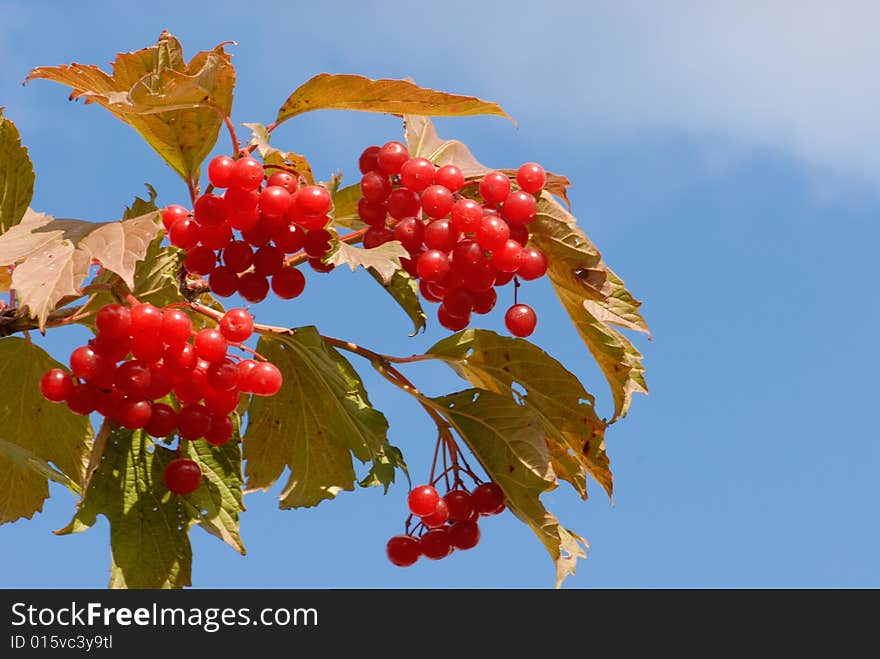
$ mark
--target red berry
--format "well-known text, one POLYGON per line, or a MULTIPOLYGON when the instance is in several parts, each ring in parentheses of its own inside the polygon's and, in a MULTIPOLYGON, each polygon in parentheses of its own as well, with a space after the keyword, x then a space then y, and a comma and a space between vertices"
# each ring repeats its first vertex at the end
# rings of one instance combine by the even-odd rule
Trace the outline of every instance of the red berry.
POLYGON ((239 362, 238 366, 239 372, 239 391, 246 393, 252 393, 249 387, 248 377, 250 372, 257 366, 257 361, 250 359, 246 359, 239 362))
POLYGON ((263 300, 267 296, 269 289, 269 283, 268 279, 253 272, 247 272, 240 275, 238 282, 238 288, 239 292, 244 299, 252 303, 257 303, 263 300))
POLYGON ((227 311, 221 319, 219 325, 220 331, 227 340, 232 342, 239 343, 247 340, 253 333, 254 325, 253 318, 247 310, 238 308, 227 311))
POLYGON ((261 220, 259 223, 248 229, 240 231, 243 240, 252 246, 257 247, 261 247, 267 245, 271 239, 271 233, 269 227, 261 220))
POLYGON ((266 362, 258 362, 254 367, 249 370, 246 376, 246 383, 247 389, 255 395, 262 396, 271 396, 277 393, 281 388, 283 381, 282 375, 279 369, 273 364, 266 362))
POLYGON ((164 309, 162 315, 162 325, 161 336, 165 345, 180 345, 186 343, 189 339, 192 333, 192 323, 190 317, 180 309, 164 309))
POLYGON ((239 373, 237 365, 228 358, 210 365, 207 371, 206 380, 209 386, 219 392, 224 391, 231 391, 237 388, 239 377, 239 373))
POLYGON ((512 225, 510 228, 510 238, 518 242, 521 246, 525 247, 529 239, 529 229, 524 225, 512 225))
POLYGON ((456 332, 464 329, 469 325, 470 319, 470 314, 466 314, 463 316, 458 316, 454 315, 446 308, 444 304, 442 304, 438 309, 438 321, 442 326, 451 331, 456 332))
POLYGON ((175 222, 181 219, 186 219, 189 215, 189 211, 185 208, 179 205, 170 205, 164 209, 162 213, 162 219, 163 225, 166 231, 169 231, 175 222))
POLYGON ((482 219, 479 227, 476 232, 476 240, 482 249, 491 251, 503 245, 510 238, 510 229, 507 223, 502 219, 492 215, 486 214, 482 219))
POLYGON ((437 219, 446 217, 451 211, 455 202, 453 195, 447 188, 439 185, 432 185, 425 190, 421 196, 421 205, 423 210, 429 217, 437 219))
POLYGON ((363 247, 366 249, 371 249, 382 245, 394 239, 393 231, 387 227, 370 227, 363 236, 363 247))
POLYGON ((451 218, 454 225, 459 232, 464 233, 471 233, 476 231, 479 227, 483 218, 483 208, 476 202, 469 199, 461 199, 455 203, 451 211, 451 218))
POLYGON ((444 558, 450 554, 453 550, 448 529, 444 527, 429 530, 420 540, 420 547, 421 553, 431 560, 438 560, 444 558))
POLYGON ((260 248, 254 253, 254 269, 257 274, 266 277, 270 277, 279 271, 284 266, 284 253, 275 246, 268 245, 260 248))
POLYGON ((115 363, 125 358, 129 354, 131 342, 127 332, 124 336, 114 337, 108 336, 100 332, 88 343, 97 353, 110 362, 115 363))
POLYGON ((408 505, 410 512, 414 515, 421 517, 429 515, 434 512, 440 500, 440 497, 436 489, 430 485, 422 485, 412 489, 408 495, 408 505))
POLYGON ((397 141, 393 141, 387 143, 380 148, 377 154, 377 162, 379 170, 390 176, 399 174, 403 165, 409 158, 409 153, 407 147, 403 144, 397 141))
POLYGON ((138 360, 125 361, 116 369, 115 376, 115 387, 122 394, 128 397, 135 398, 145 398, 151 383, 151 373, 148 364, 138 360))
POLYGON ((398 221, 393 230, 393 238, 401 242, 404 248, 411 252, 418 250, 422 246, 425 230, 425 226, 422 221, 414 217, 407 217, 398 221))
POLYGON ((231 227, 226 224, 215 226, 201 226, 199 230, 199 239, 200 245, 215 251, 224 249, 232 240, 233 236, 231 227))
POLYGON ((426 189, 434 182, 435 172, 434 164, 430 161, 424 158, 409 158, 402 166, 400 170, 401 184, 413 191, 420 192, 426 189))
POLYGON ((448 509, 448 517, 451 522, 457 522, 471 519, 474 513, 474 506, 471 494, 465 490, 455 489, 450 491, 443 497, 448 509))
POLYGON ((199 241, 199 225, 191 218, 185 217, 176 221, 171 227, 169 231, 169 240, 173 246, 183 249, 189 249, 196 246, 199 241))
POLYGON ((444 500, 441 498, 438 502, 436 508, 431 514, 421 517, 422 523, 428 528, 438 528, 444 526, 448 519, 448 508, 444 500))
POLYGON ((276 296, 282 299, 292 299, 298 297, 304 290, 306 283, 305 278, 301 271, 294 267, 284 267, 272 277, 271 287, 276 296))
POLYGON ((249 268, 253 262, 253 252, 250 246, 245 242, 240 240, 236 240, 229 243, 223 251, 223 260, 226 266, 230 268, 232 272, 237 273, 243 272, 249 268))
POLYGON ((198 357, 210 363, 221 360, 225 357, 228 345, 227 340, 221 332, 212 328, 207 328, 198 332, 195 337, 194 344, 195 350, 198 357))
POLYGON ((324 229, 332 221, 328 215, 324 214, 325 215, 307 216, 303 216, 297 223, 305 229, 311 231, 324 229))
POLYGON ((312 185, 304 187, 296 193, 294 201, 299 211, 305 216, 317 217, 326 214, 330 207, 331 199, 329 192, 323 187, 312 185))
POLYGON ((510 182, 507 176, 500 172, 495 171, 486 174, 479 184, 479 194, 488 205, 496 205, 502 203, 507 197, 510 192, 510 182))
POLYGON ((163 403, 153 403, 150 419, 144 429, 150 435, 157 438, 162 438, 171 435, 175 430, 177 426, 176 417, 176 412, 169 406, 163 403))
POLYGON ((452 253, 452 259, 456 270, 465 273, 469 273, 480 265, 486 262, 483 250, 474 240, 468 239, 460 241, 455 247, 452 253))
POLYGON ((117 420, 118 414, 125 401, 124 397, 120 393, 114 389, 96 390, 95 411, 107 418, 117 420))
POLYGON ((122 403, 116 416, 116 418, 122 426, 132 430, 144 428, 150 421, 152 413, 152 407, 150 402, 145 399, 137 399, 127 398, 122 403))
POLYGON ((363 198, 373 203, 378 204, 386 201, 392 190, 392 185, 388 176, 379 171, 372 171, 364 174, 360 183, 360 187, 363 198))
POLYGON ((166 348, 163 354, 163 363, 167 365, 175 374, 186 373, 193 370, 196 365, 197 359, 194 348, 191 344, 187 343, 179 346, 170 346, 166 348))
POLYGON ((506 198, 503 204, 502 211, 503 218, 512 225, 526 225, 534 219, 536 212, 536 203, 535 199, 531 194, 521 191, 512 191, 506 198))
POLYGON ((450 544, 455 548, 461 550, 465 550, 473 548, 479 543, 480 537, 480 533, 478 525, 476 521, 468 519, 454 522, 449 528, 449 534, 450 544))
POLYGON ((87 384, 80 384, 72 388, 66 399, 66 403, 71 412, 80 415, 86 415, 90 414, 96 410, 100 395, 98 389, 91 385, 87 384))
POLYGON ((228 224, 232 228, 243 232, 252 230, 259 225, 261 217, 259 210, 255 207, 248 210, 235 212, 230 216, 228 224))
POLYGON ((131 353, 134 358, 147 363, 160 360, 164 350, 164 343, 160 340, 143 335, 131 338, 130 347, 131 353))
POLYGON ((194 216, 197 223, 203 227, 210 226, 218 226, 225 223, 229 215, 229 211, 224 197, 219 195, 211 194, 204 194, 197 198, 194 205, 194 216))
POLYGON ((228 208, 232 215, 238 214, 251 213, 257 210, 258 206, 260 192, 256 189, 251 189, 247 190, 239 188, 230 188, 224 194, 228 208))
POLYGON ((218 266, 212 273, 209 278, 209 286, 214 293, 221 297, 228 297, 237 292, 239 285, 239 277, 232 269, 226 266, 218 266))
POLYGON ((436 303, 442 302, 443 296, 437 294, 441 292, 446 293, 443 290, 435 291, 438 286, 437 284, 433 284, 423 280, 419 281, 419 289, 424 299, 429 302, 436 303))
POLYGON ((449 219, 436 219, 425 225, 423 241, 427 248, 434 249, 444 252, 451 252, 457 244, 460 238, 460 233, 449 219))
POLYGON ((402 267, 411 277, 415 278, 418 276, 417 269, 417 259, 423 250, 419 249, 409 253, 412 255, 409 258, 401 257, 400 262, 402 267))
POLYGON ((109 338, 128 337, 131 325, 131 320, 129 308, 119 304, 109 304, 101 308, 96 314, 95 321, 98 332, 103 334, 109 338))
POLYGON ((153 305, 148 303, 143 303, 132 306, 130 311, 131 319, 131 326, 130 330, 132 338, 143 336, 154 339, 160 335, 163 320, 162 311, 153 305))
POLYGON ((168 490, 175 494, 182 495, 187 495, 196 491, 199 487, 202 476, 201 471, 197 463, 187 458, 177 458, 168 463, 165 469, 163 476, 164 482, 168 490))
POLYGON ((209 429, 203 438, 210 444, 216 446, 224 445, 229 442, 233 434, 233 424, 231 419, 227 415, 219 416, 211 416, 211 421, 209 429))
POLYGON ((490 289, 494 286, 498 272, 492 263, 482 261, 468 270, 467 275, 463 285, 469 290, 474 293, 478 293, 486 291, 490 289))
POLYGON ((70 354, 69 363, 73 375, 94 385, 101 386, 109 378, 112 385, 114 365, 100 355, 91 346, 83 346, 77 348, 70 354))
POLYGON ((493 309, 497 301, 497 294, 493 287, 487 290, 475 293, 474 292, 473 313, 480 314, 487 314, 493 309))
POLYGON ((449 260, 446 253, 436 250, 427 250, 421 254, 417 262, 417 271, 420 278, 430 282, 438 282, 444 279, 449 272, 450 268, 449 260))
POLYGON ((264 170, 262 166, 256 159, 249 157, 245 157, 235 162, 231 176, 230 185, 243 190, 249 191, 258 189, 262 183, 264 178, 264 170))
POLYGON ((184 261, 184 266, 188 273, 198 275, 209 275, 214 269, 216 265, 216 255, 214 250, 201 246, 189 250, 184 261))
POLYGON ((386 545, 386 553, 389 560, 393 565, 400 567, 406 567, 415 563, 418 559, 421 553, 419 540, 413 536, 407 535, 399 535, 391 538, 386 545))
POLYGON ((62 402, 66 400, 74 387, 74 381, 70 374, 63 370, 58 368, 54 368, 46 372, 41 379, 40 384, 40 390, 42 395, 48 400, 52 402, 62 402))
POLYGON ((500 513, 505 509, 504 496, 503 490, 495 483, 491 482, 481 484, 474 489, 472 493, 472 498, 475 510, 482 515, 492 515, 500 513))
POLYGON ((450 315, 467 318, 473 309, 474 303, 474 294, 464 288, 458 288, 448 289, 443 300, 443 306, 450 315))
POLYGON ((288 224, 273 232, 272 239, 276 246, 286 254, 293 254, 303 248, 306 235, 306 231, 298 225, 294 224, 288 224))
POLYGON ((509 283, 513 279, 516 274, 515 272, 507 272, 509 273, 502 272, 498 272, 496 278, 494 286, 501 287, 509 283))
POLYGON ((357 208, 358 216, 367 224, 374 226, 384 226, 388 212, 387 205, 385 202, 379 203, 373 203, 364 198, 358 199, 357 208))
POLYGON ((274 171, 268 178, 267 183, 267 187, 274 186, 280 186, 292 194, 296 192, 298 188, 298 181, 293 175, 285 171, 274 171))
POLYGON ((378 160, 379 146, 374 145, 366 148, 359 157, 359 169, 362 174, 379 169, 378 160))
POLYGON ((231 157, 224 155, 218 155, 209 162, 208 169, 208 177, 211 184, 218 188, 228 188, 232 181, 233 173, 235 162, 231 157))
POLYGON ((508 239, 493 251, 491 261, 492 265, 498 270, 504 272, 516 272, 521 264, 522 254, 522 248, 520 244, 512 239, 508 239))
POLYGON ((505 315, 505 324, 508 329, 514 336, 521 337, 527 337, 533 333, 537 323, 537 318, 533 309, 527 305, 523 304, 516 304, 508 309, 505 315))
POLYGON ((528 247, 522 250, 521 262, 516 274, 525 280, 532 280, 540 278, 546 273, 548 264, 546 256, 542 252, 534 248, 528 247))
POLYGON ((328 273, 335 269, 335 265, 333 264, 324 263, 320 258, 309 258, 308 262, 311 268, 317 272, 322 273, 328 273))
POLYGON ((304 249, 307 255, 312 258, 322 258, 330 249, 333 236, 328 230, 321 229, 308 232, 305 238, 304 245, 304 249))
POLYGON ((264 215, 272 217, 281 217, 285 215, 291 203, 291 194, 283 187, 275 185, 270 185, 261 191, 259 202, 260 210, 264 215))
POLYGON ((434 177, 434 182, 445 187, 454 193, 458 192, 464 186, 465 180, 464 174, 459 167, 450 164, 442 167, 437 171, 434 177))
POLYGON ((179 411, 177 415, 177 423, 179 435, 184 439, 191 440, 195 440, 203 437, 210 427, 211 421, 211 416, 208 411, 203 405, 197 404, 188 404, 179 411))
POLYGON ((517 172, 516 180, 522 190, 528 193, 535 194, 539 193, 544 187, 546 183, 546 173, 542 166, 533 162, 529 162, 520 166, 517 172))
POLYGON ((400 188, 393 191, 389 196, 387 202, 387 210, 389 215, 396 219, 401 219, 407 217, 417 216, 421 209, 421 199, 417 193, 406 188, 400 188))
POLYGON ((162 362, 153 362, 148 365, 150 375, 149 384, 144 390, 144 396, 150 400, 157 400, 165 397, 172 391, 174 381, 175 373, 172 368, 162 362))
POLYGON ((222 416, 227 415, 236 410, 240 402, 240 388, 227 391, 219 391, 207 385, 203 392, 204 406, 212 416, 222 416))

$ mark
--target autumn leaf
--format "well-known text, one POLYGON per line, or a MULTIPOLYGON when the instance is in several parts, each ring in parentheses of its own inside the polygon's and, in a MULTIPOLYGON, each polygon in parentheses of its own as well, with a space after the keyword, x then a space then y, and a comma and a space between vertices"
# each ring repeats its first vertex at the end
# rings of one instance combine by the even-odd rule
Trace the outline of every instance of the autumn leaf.
MULTIPOLYGON (((284 379, 283 387, 274 397, 253 397, 248 413, 249 421, 244 440, 244 452, 248 490, 267 489, 281 476, 286 467, 291 471, 281 493, 280 508, 311 507, 346 490, 353 490, 356 478, 351 455, 363 462, 377 462, 377 456, 390 454, 387 436, 388 424, 383 414, 372 407, 361 380, 348 361, 324 342, 313 326, 292 330, 289 336, 262 336, 256 350, 280 369, 284 379)), ((375 474, 393 477, 393 472, 377 470, 375 474)))
POLYGON ((304 178, 308 184, 314 184, 315 181, 311 166, 307 159, 303 156, 294 152, 283 151, 273 147, 269 144, 270 134, 268 130, 264 125, 257 123, 245 123, 241 124, 252 131, 251 145, 255 147, 262 158, 267 169, 271 172, 274 166, 280 166, 287 170, 293 170, 304 178))
POLYGON ((574 574, 577 559, 586 557, 587 541, 560 525, 556 517, 546 509, 540 499, 542 493, 554 489, 557 485, 542 423, 529 408, 518 404, 509 396, 479 389, 470 389, 443 397, 421 399, 441 414, 462 438, 492 480, 503 489, 507 506, 518 518, 529 526, 542 542, 556 565, 556 582, 557 588, 569 574, 574 574))
POLYGON ((363 228, 365 224, 360 218, 357 211, 357 203, 361 196, 360 184, 356 184, 330 192, 333 206, 332 215, 334 225, 356 230, 363 228))
POLYGON ((437 116, 456 116, 497 115, 513 120, 498 105, 475 97, 458 95, 421 87, 408 80, 372 79, 356 75, 323 73, 313 77, 291 94, 279 110, 276 120, 276 125, 302 113, 323 109, 349 110, 403 115, 410 114, 437 116))
POLYGON ((514 397, 532 411, 543 426, 549 447, 551 464, 558 476, 571 483, 582 497, 586 499, 585 473, 589 472, 611 497, 613 480, 604 440, 605 423, 596 415, 593 399, 574 374, 537 346, 525 340, 502 336, 487 330, 469 329, 446 338, 427 350, 426 354, 441 359, 475 387, 514 397))
POLYGON ((638 310, 641 303, 635 300, 618 277, 605 265, 598 250, 577 225, 575 218, 545 191, 539 200, 535 219, 529 226, 531 243, 546 254, 549 262, 548 275, 556 293, 572 320, 580 336, 593 355, 610 385, 615 407, 612 422, 626 414, 633 393, 647 393, 641 354, 629 340, 611 325, 648 333, 647 324, 638 310))
POLYGON ((12 286, 16 291, 20 304, 27 307, 31 316, 37 319, 41 328, 45 326, 46 318, 64 296, 78 296, 80 286, 89 274, 90 265, 93 259, 117 275, 133 289, 136 264, 144 258, 151 242, 159 234, 158 213, 154 212, 119 222, 95 223, 69 219, 57 219, 28 209, 21 223, 0 236, 0 264, 16 266, 12 276, 12 286))
POLYGON ((2 115, 3 108, 0 108, 0 234, 19 223, 28 207, 33 195, 35 175, 26 147, 22 146, 19 133, 14 123, 2 115))
POLYGON ((42 510, 43 502, 49 495, 47 478, 51 478, 68 486, 82 484, 93 432, 88 417, 75 415, 64 405, 51 403, 42 397, 39 386, 42 376, 50 369, 63 367, 41 348, 22 338, 9 337, 0 339, 0 381, 7 383, 0 395, 0 438, 6 448, 0 447, 0 524, 30 517, 42 510))
POLYGON ((393 276, 401 267, 399 258, 409 258, 409 252, 397 241, 391 241, 374 248, 367 249, 354 246, 340 241, 337 248, 325 262, 338 266, 347 265, 353 272, 359 267, 375 272, 383 284, 389 284, 393 276))
POLYGON ((77 64, 35 68, 26 80, 45 79, 54 81, 72 88, 71 99, 82 98, 88 103, 97 103, 134 128, 184 180, 198 180, 201 163, 212 150, 224 120, 231 112, 235 74, 230 58, 222 43, 212 50, 198 53, 187 64, 179 41, 165 30, 156 45, 134 52, 118 54, 112 65, 112 76, 96 66, 77 64))

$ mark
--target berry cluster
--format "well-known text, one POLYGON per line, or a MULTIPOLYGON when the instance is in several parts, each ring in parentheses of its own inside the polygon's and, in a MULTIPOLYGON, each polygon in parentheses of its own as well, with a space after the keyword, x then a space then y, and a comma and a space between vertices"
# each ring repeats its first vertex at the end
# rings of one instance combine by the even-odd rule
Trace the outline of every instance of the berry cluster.
POLYGON ((419 517, 421 521, 412 532, 392 537, 386 545, 387 556, 394 565, 404 567, 413 565, 421 555, 433 560, 439 560, 451 554, 455 549, 464 550, 474 548, 480 540, 480 532, 477 520, 482 516, 500 514, 505 508, 504 493, 496 483, 488 482, 477 485, 471 493, 460 484, 441 497, 433 485, 422 485, 411 490, 408 497, 408 505, 412 515, 419 517))
POLYGON ((300 295, 305 288, 305 278, 301 271, 285 262, 286 256, 304 250, 312 269, 327 273, 334 267, 323 262, 335 236, 327 229, 331 199, 327 189, 314 185, 301 186, 297 177, 286 171, 273 171, 263 185, 266 175, 263 165, 251 156, 235 160, 227 156, 218 156, 209 161, 208 174, 212 189, 224 189, 223 195, 210 191, 195 200, 192 214, 180 205, 167 206, 163 212, 163 223, 173 245, 186 250, 184 266, 189 274, 208 278, 209 287, 217 296, 228 297, 237 292, 249 302, 256 303, 266 298, 270 289, 280 298, 291 299, 300 295), (234 231, 240 232, 240 238, 235 238, 234 231))
MULTIPOLYGON (((420 280, 420 291, 426 301, 439 303, 438 320, 443 327, 456 332, 467 327, 472 313, 485 314, 493 309, 498 298, 495 289, 515 279, 536 280, 547 272, 547 258, 538 249, 528 246, 529 232, 527 226, 536 215, 536 197, 546 185, 546 173, 538 163, 525 163, 517 171, 515 188, 504 172, 488 172, 477 185, 480 202, 462 195, 466 181, 461 169, 454 165, 436 166, 426 158, 411 158, 406 146, 399 142, 390 142, 382 146, 370 146, 360 155, 361 197, 358 203, 359 217, 370 226, 362 242, 368 249, 392 240, 399 240, 411 256, 402 263, 409 273, 420 280)), ((523 304, 515 304, 506 313, 505 322, 512 335, 528 337, 535 329, 537 318, 532 308, 523 304)))
MULTIPOLYGON (((142 429, 155 438, 166 438, 176 433, 182 440, 192 441, 203 438, 212 445, 224 445, 233 436, 233 424, 230 414, 238 407, 241 393, 268 396, 274 395, 281 387, 282 376, 278 368, 269 362, 243 359, 227 354, 230 346, 238 347, 253 334, 254 325, 252 316, 244 309, 232 309, 224 314, 217 329, 209 328, 194 332, 190 317, 180 309, 169 307, 161 309, 145 302, 128 307, 117 303, 104 306, 96 315, 97 334, 87 345, 76 348, 69 357, 70 372, 56 368, 45 373, 40 382, 41 393, 49 402, 65 402, 72 412, 82 415, 97 412, 129 429, 142 429), (173 394, 173 406, 161 401, 173 394)), ((187 494, 198 488, 201 476, 198 465, 191 460, 179 458, 169 464, 164 476, 168 489, 177 494, 187 494)))

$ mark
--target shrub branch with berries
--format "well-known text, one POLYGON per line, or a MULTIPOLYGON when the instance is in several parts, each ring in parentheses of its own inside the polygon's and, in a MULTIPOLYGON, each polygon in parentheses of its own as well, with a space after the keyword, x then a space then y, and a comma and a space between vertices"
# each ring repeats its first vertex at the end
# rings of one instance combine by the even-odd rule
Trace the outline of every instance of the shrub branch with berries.
POLYGON ((586 553, 587 542, 545 509, 540 496, 564 481, 586 500, 588 476, 612 494, 612 476, 605 443, 606 428, 627 413, 633 393, 647 393, 641 354, 621 330, 648 333, 637 302, 578 225, 568 206, 568 179, 529 161, 515 169, 491 169, 478 162, 462 142, 441 139, 427 116, 508 115, 495 103, 420 87, 407 80, 373 80, 353 75, 318 74, 293 92, 270 125, 244 124, 252 136, 242 144, 231 116, 235 72, 223 45, 185 61, 179 41, 164 31, 155 47, 118 55, 111 75, 90 64, 35 68, 27 79, 48 79, 72 88, 71 97, 100 105, 136 130, 185 182, 190 201, 157 208, 155 189, 125 210, 121 220, 101 223, 55 218, 29 208, 36 177, 15 125, 0 113, 0 286, 10 300, 0 308, 0 421, 0 524, 34 516, 49 495, 48 480, 70 489, 80 499, 72 521, 59 534, 85 531, 103 514, 111 527, 111 587, 182 587, 190 584, 192 553, 188 531, 196 524, 244 554, 239 528, 243 492, 268 488, 287 472, 280 496, 281 509, 313 506, 359 486, 391 486, 402 472, 409 483, 403 526, 387 530, 386 558, 399 567, 478 546, 484 518, 509 511, 532 529, 555 561, 558 586, 586 553), (421 302, 437 304, 437 323, 452 334, 421 353, 398 357, 320 333, 316 326, 274 327, 254 322, 263 299, 296 300, 311 279, 341 266, 368 271, 406 312, 418 334, 428 323, 421 302), (340 174, 318 183, 305 156, 269 145, 276 126, 300 114, 321 109, 345 109, 403 115, 405 137, 362 149, 359 182, 343 187, 340 174), (614 413, 600 418, 593 397, 570 371, 526 338, 536 330, 538 316, 519 287, 545 275, 610 386, 614 413), (391 444, 388 419, 372 403, 347 354, 358 358, 411 397, 437 428, 432 465, 405 465, 402 449, 391 444), (405 373, 407 364, 428 360, 445 363, 469 386, 446 396, 427 397, 405 373), (60 364, 32 341, 31 332, 82 324, 95 335, 60 364), (502 296, 507 336, 471 327, 477 316, 492 313, 502 296), (206 182, 200 172, 222 132, 229 133, 231 151, 208 160, 206 182), (226 311, 219 300, 235 296, 244 301, 226 311), (408 481, 424 467, 425 479, 408 481))

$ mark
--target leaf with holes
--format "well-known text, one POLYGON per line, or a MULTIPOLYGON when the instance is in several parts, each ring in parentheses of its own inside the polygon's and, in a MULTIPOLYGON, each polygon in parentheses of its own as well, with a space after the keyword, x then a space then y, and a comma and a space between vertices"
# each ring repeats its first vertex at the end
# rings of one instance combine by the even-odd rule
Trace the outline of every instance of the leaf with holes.
POLYGON ((88 276, 92 259, 118 275, 130 288, 134 288, 135 265, 146 256, 150 244, 159 233, 158 213, 154 212, 117 222, 97 223, 68 219, 56 219, 29 209, 21 223, 0 236, 0 264, 17 266, 12 274, 12 286, 16 291, 20 304, 28 307, 30 315, 38 320, 41 330, 45 325, 47 316, 63 297, 79 295, 79 287, 88 276))
POLYGON ((269 145, 270 133, 264 125, 257 123, 244 123, 242 125, 252 130, 251 145, 255 147, 262 158, 269 172, 273 171, 272 166, 279 166, 294 171, 304 179, 306 183, 311 184, 315 182, 311 166, 307 159, 303 156, 294 152, 283 151, 269 145))
MULTIPOLYGON (((285 336, 262 336, 256 350, 281 370, 284 380, 281 390, 271 398, 253 397, 248 413, 249 421, 244 440, 244 453, 248 490, 267 489, 289 468, 290 475, 280 494, 280 508, 311 507, 346 490, 353 490, 356 478, 351 455, 363 462, 371 461, 375 464, 381 454, 388 456, 387 421, 383 414, 372 407, 361 380, 348 361, 324 342, 314 327, 302 327, 285 336)), ((377 477, 388 472, 376 469, 377 477)))
POLYGON ((501 336, 488 330, 470 329, 453 335, 437 343, 425 352, 443 360, 473 386, 505 395, 515 394, 539 419, 545 431, 550 452, 550 461, 557 475, 572 484, 582 497, 586 499, 585 475, 588 471, 611 497, 613 480, 604 440, 605 423, 595 413, 593 396, 587 392, 576 376, 540 348, 525 340, 501 336), (521 396, 516 394, 518 386, 524 390, 521 396))
POLYGON ((54 81, 72 88, 71 99, 82 98, 88 103, 96 102, 135 129, 182 178, 198 180, 201 163, 213 148, 224 119, 231 111, 236 72, 222 43, 212 50, 198 53, 187 64, 179 41, 165 30, 156 45, 134 52, 117 54, 110 76, 97 66, 77 64, 35 68, 26 80, 45 79, 54 81))
POLYGON ((191 585, 192 551, 188 532, 193 524, 202 522, 206 529, 243 552, 238 531, 236 500, 240 502, 240 471, 235 474, 236 464, 240 470, 240 455, 236 439, 223 447, 202 446, 197 449, 187 448, 188 457, 199 462, 203 473, 202 483, 195 493, 185 496, 173 495, 164 485, 163 472, 168 463, 177 457, 177 452, 154 442, 143 432, 118 428, 110 431, 103 452, 77 511, 70 523, 55 533, 62 535, 84 531, 96 524, 98 514, 104 515, 110 523, 111 561, 110 588, 180 588, 191 585))
POLYGON ((324 109, 348 110, 395 114, 399 115, 410 114, 437 116, 457 116, 496 115, 511 119, 497 104, 474 97, 454 94, 421 87, 408 80, 384 79, 376 80, 357 75, 323 73, 313 77, 291 94, 279 110, 276 125, 305 112, 324 109))
POLYGON ((611 325, 648 333, 647 325, 638 310, 640 303, 628 292, 623 283, 604 263, 598 250, 577 225, 576 219, 561 206, 552 196, 545 192, 539 200, 535 219, 529 226, 531 236, 529 241, 546 254, 549 263, 548 275, 556 293, 572 320, 578 332, 598 363, 610 385, 615 405, 613 421, 625 415, 629 407, 633 393, 647 393, 642 356, 629 339, 611 325))
POLYGON ((391 241, 374 248, 367 249, 354 246, 339 241, 337 248, 325 262, 338 266, 347 265, 353 272, 359 267, 375 272, 380 278, 383 284, 389 284, 394 273, 401 269, 400 258, 409 258, 409 252, 403 247, 399 241, 391 241))
POLYGON ((479 461, 491 479, 504 491, 506 504, 515 515, 533 530, 550 554, 556 566, 556 584, 558 588, 567 576, 575 572, 577 558, 586 558, 587 541, 561 526, 555 516, 546 509, 540 499, 541 494, 557 487, 556 476, 552 467, 544 428, 539 418, 528 408, 515 402, 510 396, 479 389, 470 389, 443 397, 421 399, 441 414, 461 437, 479 461))
POLYGON ((0 399, 0 437, 7 447, 0 450, 0 524, 30 517, 42 510, 43 501, 49 496, 48 477, 69 486, 68 481, 78 486, 83 482, 93 430, 87 417, 74 415, 64 404, 50 403, 43 398, 38 387, 46 370, 63 367, 41 348, 22 338, 9 337, 0 339, 0 381, 7 383, 0 399), (52 478, 56 471, 63 475, 52 478))
POLYGON ((19 133, 14 123, 2 115, 3 108, 0 108, 0 234, 19 223, 28 207, 33 195, 35 175, 26 147, 22 146, 19 133))

